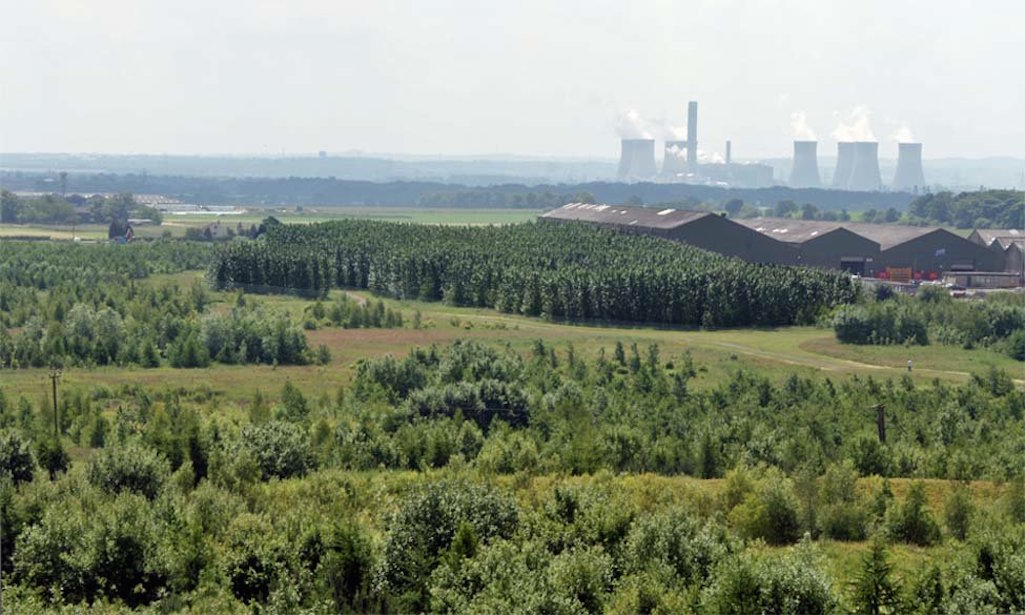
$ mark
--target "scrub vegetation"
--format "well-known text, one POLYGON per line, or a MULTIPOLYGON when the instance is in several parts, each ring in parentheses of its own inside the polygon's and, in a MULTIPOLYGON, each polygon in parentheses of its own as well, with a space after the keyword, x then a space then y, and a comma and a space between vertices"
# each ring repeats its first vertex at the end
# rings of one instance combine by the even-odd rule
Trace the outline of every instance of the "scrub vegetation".
MULTIPOLYGON (((1013 612, 1025 608, 1025 480, 1022 476, 1025 400, 1015 374, 991 366, 966 376, 938 370, 931 376, 816 355, 800 344, 832 337, 827 329, 699 331, 559 324, 474 300, 476 273, 485 269, 412 269, 437 295, 405 294, 391 262, 414 262, 415 251, 368 251, 367 282, 329 291, 338 281, 292 295, 254 294, 235 282, 228 291, 205 287, 199 270, 238 250, 275 250, 275 229, 266 240, 236 240, 223 252, 209 245, 165 240, 116 246, 8 242, 0 246, 0 332, 6 369, 0 379, 0 507, 4 612, 340 612, 681 613, 1013 612), (48 375, 54 363, 65 367, 54 412, 48 375), (459 275, 463 271, 463 301, 451 300, 459 275), (263 358, 265 348, 292 353, 263 358), (287 343, 275 346, 278 322, 287 343)), ((684 270, 688 262, 712 267, 703 279, 711 288, 737 264, 699 251, 659 252, 657 239, 633 238, 621 245, 606 233, 528 225, 511 231, 561 240, 575 273, 584 257, 623 260, 641 277, 647 270, 626 249, 643 248, 684 270)), ((831 274, 759 267, 792 290, 830 288, 831 274)), ((489 240, 502 255, 501 235, 484 232, 456 261, 425 250, 424 263, 470 263, 489 240)), ((301 261, 281 259, 285 278, 300 280, 301 261)), ((830 302, 823 301, 806 318, 828 318, 830 302)), ((556 266, 547 275, 562 281, 568 269, 556 266)), ((778 289, 747 290, 773 300, 778 289)), ((988 354, 952 346, 943 352, 988 354)))

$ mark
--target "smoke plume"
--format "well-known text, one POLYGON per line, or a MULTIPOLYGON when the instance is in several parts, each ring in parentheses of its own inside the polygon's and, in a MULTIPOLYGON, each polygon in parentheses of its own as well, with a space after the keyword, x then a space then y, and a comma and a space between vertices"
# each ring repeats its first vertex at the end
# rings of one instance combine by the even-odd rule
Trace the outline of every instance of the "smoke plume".
POLYGON ((816 141, 816 136, 814 130, 808 125, 806 115, 804 111, 798 111, 791 114, 791 123, 793 134, 795 140, 816 141))
POLYGON ((854 108, 850 114, 845 118, 841 117, 837 111, 833 114, 837 121, 837 126, 831 134, 836 140, 841 142, 858 141, 875 141, 876 139, 872 130, 870 118, 871 112, 867 107, 859 106, 854 108))
POLYGON ((625 139, 650 139, 654 138, 651 122, 641 117, 640 113, 632 109, 622 114, 621 114, 617 122, 617 132, 620 138, 625 139))
POLYGON ((906 123, 901 123, 891 136, 891 139, 899 143, 911 143, 915 142, 915 137, 906 123))

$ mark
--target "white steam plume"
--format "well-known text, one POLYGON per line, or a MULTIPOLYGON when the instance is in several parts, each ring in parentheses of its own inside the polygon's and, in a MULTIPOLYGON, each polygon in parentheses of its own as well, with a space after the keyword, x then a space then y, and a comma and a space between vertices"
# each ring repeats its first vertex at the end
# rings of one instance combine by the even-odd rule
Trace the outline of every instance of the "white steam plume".
POLYGON ((648 120, 641 117, 640 113, 633 109, 621 114, 617 122, 617 132, 621 139, 654 139, 651 124, 648 120))
POLYGON ((697 152, 697 158, 700 163, 725 163, 725 158, 720 152, 706 152, 699 149, 697 152))
POLYGON ((791 114, 791 125, 793 132, 794 140, 813 141, 817 140, 814 130, 808 125, 806 115, 804 111, 798 111, 791 114))
POLYGON ((891 136, 891 139, 899 143, 911 143, 915 142, 914 135, 906 123, 901 123, 891 136))
POLYGON ((665 155, 673 157, 678 159, 685 160, 687 155, 686 148, 676 145, 672 145, 665 148, 665 155))
POLYGON ((856 141, 875 141, 876 139, 872 130, 870 118, 871 114, 870 110, 866 107, 862 106, 856 106, 846 118, 842 118, 837 111, 833 114, 837 121, 837 127, 831 134, 836 140, 841 142, 856 141))

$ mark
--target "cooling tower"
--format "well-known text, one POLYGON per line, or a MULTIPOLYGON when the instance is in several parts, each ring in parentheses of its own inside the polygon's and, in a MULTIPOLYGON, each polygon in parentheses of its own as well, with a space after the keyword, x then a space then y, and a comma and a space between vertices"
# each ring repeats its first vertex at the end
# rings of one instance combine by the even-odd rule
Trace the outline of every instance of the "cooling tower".
POLYGON ((698 104, 695 100, 688 103, 687 155, 687 164, 692 171, 697 171, 697 110, 698 104))
POLYGON ((839 142, 838 145, 836 166, 832 180, 832 187, 838 189, 846 189, 848 185, 853 167, 854 159, 854 142, 839 142))
POLYGON ((854 143, 854 162, 848 186, 848 190, 859 191, 875 191, 881 189, 882 183, 878 158, 878 142, 859 141, 854 143))
POLYGON ((618 172, 618 179, 627 181, 646 180, 654 178, 657 173, 654 156, 654 139, 623 139, 621 143, 621 157, 618 172))
POLYGON ((922 163, 922 143, 898 143, 898 158, 896 170, 892 185, 893 190, 913 191, 917 189, 924 189, 925 181, 922 163))
POLYGON ((820 187, 821 183, 817 160, 817 141, 794 141, 794 151, 793 164, 789 181, 790 186, 799 188, 820 187))
POLYGON ((665 142, 662 172, 664 176, 673 177, 687 173, 686 154, 687 141, 678 140, 668 140, 665 142))

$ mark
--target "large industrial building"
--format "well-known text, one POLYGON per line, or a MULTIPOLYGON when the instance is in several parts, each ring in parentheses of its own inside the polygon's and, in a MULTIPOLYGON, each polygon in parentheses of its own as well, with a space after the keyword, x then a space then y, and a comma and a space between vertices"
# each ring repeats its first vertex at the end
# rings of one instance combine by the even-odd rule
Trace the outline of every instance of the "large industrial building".
POLYGON ((839 222, 829 222, 766 218, 738 220, 738 223, 774 239, 792 246, 795 257, 793 264, 846 270, 864 276, 879 262, 880 252, 880 243, 848 230, 839 222))
POLYGON ((718 214, 669 208, 665 209, 577 203, 571 203, 541 215, 540 220, 549 223, 582 222, 629 233, 654 235, 688 244, 697 247, 754 262, 783 264, 792 263, 796 260, 793 248, 718 214))
POLYGON ((945 273, 964 271, 1003 271, 1006 257, 997 250, 941 228, 896 225, 767 218, 733 220, 717 214, 706 212, 611 205, 572 203, 543 214, 539 220, 546 222, 583 222, 626 232, 649 234, 686 243, 697 247, 759 263, 802 265, 843 270, 868 277, 889 278, 899 281, 941 279, 945 273))
POLYGON ((999 269, 1007 273, 1017 274, 1020 282, 1025 280, 1025 229, 975 229, 968 238, 979 245, 989 248, 997 257, 1002 267, 999 269))

